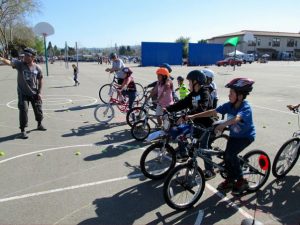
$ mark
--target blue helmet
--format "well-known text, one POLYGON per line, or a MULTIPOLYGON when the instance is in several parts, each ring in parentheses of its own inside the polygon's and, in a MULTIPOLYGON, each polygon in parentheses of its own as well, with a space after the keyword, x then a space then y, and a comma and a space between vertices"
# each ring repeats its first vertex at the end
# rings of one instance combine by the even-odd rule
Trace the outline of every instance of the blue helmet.
POLYGON ((169 72, 170 74, 172 71, 171 66, 167 63, 162 63, 164 64, 160 65, 160 67, 166 68, 169 72))

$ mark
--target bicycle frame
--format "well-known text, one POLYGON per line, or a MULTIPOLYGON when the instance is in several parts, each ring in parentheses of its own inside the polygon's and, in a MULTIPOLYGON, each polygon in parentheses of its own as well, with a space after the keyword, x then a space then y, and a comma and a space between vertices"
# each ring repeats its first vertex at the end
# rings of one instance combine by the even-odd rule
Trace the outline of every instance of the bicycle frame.
MULTIPOLYGON (((228 171, 226 169, 223 160, 220 164, 216 163, 207 156, 216 156, 220 159, 223 159, 224 151, 222 150, 215 150, 207 148, 201 148, 200 145, 201 142, 207 134, 207 137, 206 146, 208 146, 208 142, 210 138, 211 134, 214 130, 214 127, 206 128, 199 127, 193 126, 197 129, 199 129, 203 131, 203 133, 199 139, 197 138, 193 138, 191 134, 192 142, 192 147, 190 150, 194 151, 191 158, 188 163, 192 163, 195 167, 195 169, 198 165, 197 158, 197 156, 201 158, 207 163, 211 164, 212 166, 218 168, 219 172, 224 172, 228 171)), ((252 166, 245 161, 242 156, 239 155, 238 157, 242 165, 246 165, 253 170, 253 172, 257 174, 264 175, 263 173, 262 173, 252 166)), ((243 175, 245 175, 249 173, 243 173, 243 175)))

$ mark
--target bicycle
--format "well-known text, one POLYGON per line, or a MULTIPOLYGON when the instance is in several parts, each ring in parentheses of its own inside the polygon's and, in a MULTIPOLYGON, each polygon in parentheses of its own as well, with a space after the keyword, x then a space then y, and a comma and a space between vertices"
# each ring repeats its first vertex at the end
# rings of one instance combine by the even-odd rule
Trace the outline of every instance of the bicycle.
MULTIPOLYGON (((171 141, 181 142, 186 141, 190 136, 190 134, 181 133, 176 137, 172 137, 170 132, 170 128, 174 126, 176 122, 176 120, 166 114, 163 117, 163 129, 150 134, 147 139, 148 143, 149 141, 156 141, 146 149, 143 153, 140 160, 140 167, 142 172, 146 177, 154 180, 158 180, 163 178, 167 176, 170 171, 175 167, 176 163, 182 163, 177 161, 176 155, 177 155, 176 151, 171 145, 171 141)), ((210 145, 213 149, 218 148, 225 149, 228 138, 228 135, 222 134, 216 138, 214 135, 209 138, 210 145)), ((190 144, 186 147, 189 148, 190 144)))
MULTIPOLYGON (((115 73, 114 72, 112 82, 108 84, 104 84, 104 85, 100 87, 99 92, 99 97, 101 101, 105 104, 109 103, 109 102, 111 99, 111 97, 117 98, 118 97, 113 95, 118 95, 115 93, 118 93, 119 85, 117 82, 117 78, 115 73)), ((136 101, 140 102, 143 99, 144 95, 144 89, 143 87, 140 83, 136 83, 135 81, 136 89, 136 101)))
POLYGON ((286 141, 281 147, 277 153, 274 159, 272 167, 272 172, 273 176, 277 178, 281 178, 287 175, 289 172, 295 165, 299 157, 300 151, 300 123, 299 114, 300 116, 299 108, 293 109, 293 113, 297 114, 298 118, 298 130, 294 132, 292 138, 286 141))
MULTIPOLYGON (((205 149, 200 147, 201 140, 208 134, 208 138, 214 131, 215 126, 208 128, 204 128, 193 126, 192 143, 189 149, 189 154, 190 158, 187 162, 176 167, 172 170, 170 172, 164 183, 163 190, 164 199, 171 208, 178 210, 184 210, 190 208, 199 200, 203 193, 205 186, 205 181, 204 174, 197 161, 197 157, 201 158, 206 162, 216 167, 223 178, 227 178, 227 173, 224 162, 216 163, 208 158, 207 155, 215 156, 222 160, 224 155, 224 150, 219 148, 212 149, 214 148, 205 149)), ((243 156, 238 156, 241 163, 244 179, 248 180, 249 186, 246 192, 254 192, 260 189, 266 182, 269 176, 271 167, 269 156, 263 150, 251 150, 243 156)))
POLYGON ((150 110, 155 112, 156 108, 156 104, 154 102, 150 102, 150 100, 148 97, 150 92, 147 89, 149 88, 145 87, 144 90, 144 100, 143 104, 139 107, 134 107, 127 112, 126 119, 127 124, 131 127, 133 126, 133 124, 141 120, 144 120, 147 114, 149 115, 149 112, 150 110))

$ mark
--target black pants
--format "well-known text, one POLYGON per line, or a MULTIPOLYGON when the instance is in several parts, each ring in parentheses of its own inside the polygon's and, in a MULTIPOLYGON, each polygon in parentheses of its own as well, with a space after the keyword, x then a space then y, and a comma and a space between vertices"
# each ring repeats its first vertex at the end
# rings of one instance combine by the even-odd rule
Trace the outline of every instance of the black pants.
POLYGON ((42 100, 40 100, 36 97, 38 96, 27 96, 20 94, 18 94, 18 99, 19 117, 20 129, 22 130, 26 127, 28 126, 28 112, 29 102, 31 103, 35 116, 35 118, 37 122, 41 122, 43 119, 42 104, 42 100))

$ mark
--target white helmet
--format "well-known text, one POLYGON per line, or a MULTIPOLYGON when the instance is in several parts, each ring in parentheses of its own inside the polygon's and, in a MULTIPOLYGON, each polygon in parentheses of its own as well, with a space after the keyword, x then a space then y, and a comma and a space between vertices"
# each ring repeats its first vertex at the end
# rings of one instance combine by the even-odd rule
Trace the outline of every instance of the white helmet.
POLYGON ((214 78, 215 74, 212 70, 208 69, 203 69, 202 71, 207 78, 215 79, 214 78))

